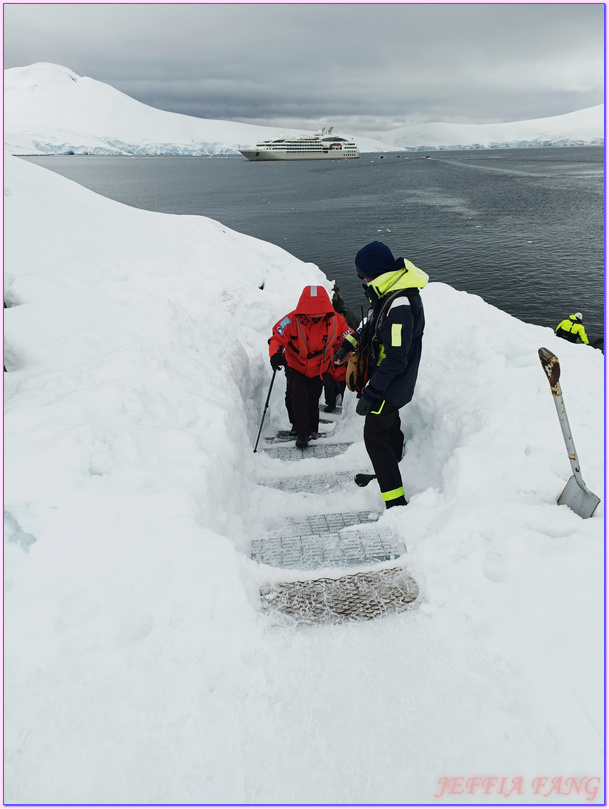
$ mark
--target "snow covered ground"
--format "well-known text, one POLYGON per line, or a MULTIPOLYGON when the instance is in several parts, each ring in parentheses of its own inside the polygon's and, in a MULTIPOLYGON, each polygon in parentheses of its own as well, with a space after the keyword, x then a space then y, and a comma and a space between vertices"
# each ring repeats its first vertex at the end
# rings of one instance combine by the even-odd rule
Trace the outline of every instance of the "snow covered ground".
MULTIPOLYGON (((87 77, 82 77, 65 67, 47 63, 37 63, 29 66, 4 70, 4 146, 13 154, 54 154, 211 155, 238 154, 239 146, 246 146, 281 135, 311 135, 305 130, 286 130, 282 133, 273 128, 226 121, 204 119, 167 112, 144 105, 106 84, 87 77)), ((341 133, 355 136, 361 152, 395 151, 403 149, 468 148, 474 146, 521 146, 602 144, 604 135, 604 106, 600 106, 550 118, 517 122, 472 125, 437 123, 409 125, 377 135, 377 139, 361 138, 355 133, 341 133)))
MULTIPOLYGON (((604 502, 587 521, 555 503, 571 471, 550 390, 537 356, 540 345, 554 350, 561 362, 563 392, 586 485, 603 497, 603 354, 555 338, 551 330, 523 323, 479 299, 433 280, 423 293, 428 324, 415 400, 401 411, 408 444, 402 466, 409 506, 382 514, 379 489, 346 483, 327 493, 286 493, 261 484, 266 478, 318 472, 369 471, 353 394, 348 396, 335 436, 354 445, 338 458, 287 463, 252 451, 271 377, 266 346, 272 324, 294 305, 305 283, 331 284, 315 266, 204 217, 166 215, 128 208, 17 158, 5 156, 5 451, 5 802, 10 803, 369 803, 508 804, 603 803, 603 538, 604 502), (363 623, 301 627, 282 624, 260 610, 259 587, 284 575, 249 559, 250 545, 277 516, 356 511, 381 512, 379 525, 401 536, 410 551, 400 560, 420 582, 422 601, 413 611, 363 623)), ((287 427, 281 380, 274 388, 265 433, 287 427)))
POLYGON ((564 146, 572 146, 596 144, 602 145, 604 141, 604 105, 597 106, 561 115, 527 121, 472 125, 468 124, 437 123, 416 124, 404 126, 386 133, 383 139, 388 143, 407 148, 419 147, 440 148, 446 149, 477 146, 485 148, 492 147, 522 148, 553 145, 564 146))

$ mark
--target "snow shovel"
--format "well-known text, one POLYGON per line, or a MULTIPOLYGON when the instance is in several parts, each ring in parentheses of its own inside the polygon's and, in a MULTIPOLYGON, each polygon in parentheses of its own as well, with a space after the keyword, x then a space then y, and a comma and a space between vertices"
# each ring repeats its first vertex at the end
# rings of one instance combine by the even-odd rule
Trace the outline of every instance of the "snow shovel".
POLYGON ((578 459, 569 424, 559 381, 560 375, 560 367, 558 358, 548 349, 542 347, 537 351, 543 368, 549 381, 570 461, 573 473, 557 501, 559 505, 566 505, 582 518, 591 518, 601 499, 593 493, 586 487, 580 471, 578 459))

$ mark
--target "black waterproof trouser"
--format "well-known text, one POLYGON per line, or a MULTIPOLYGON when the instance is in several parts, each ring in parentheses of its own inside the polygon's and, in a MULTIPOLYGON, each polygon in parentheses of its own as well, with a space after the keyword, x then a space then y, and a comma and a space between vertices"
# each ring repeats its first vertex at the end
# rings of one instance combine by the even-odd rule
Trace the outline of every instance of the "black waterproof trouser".
POLYGON ((370 413, 366 416, 363 434, 365 445, 379 483, 381 494, 386 506, 390 506, 391 502, 404 497, 404 492, 401 475, 398 464, 402 457, 404 438, 401 428, 399 409, 385 400, 379 414, 370 413))
POLYGON ((346 381, 335 381, 330 373, 326 372, 323 377, 323 383, 325 402, 326 406, 332 408, 336 407, 337 400, 337 396, 340 395, 344 397, 344 393, 346 386, 346 381))
POLYGON ((286 405, 291 423, 296 434, 303 434, 307 435, 318 432, 319 424, 319 401, 324 383, 320 376, 310 378, 290 367, 286 367, 287 386, 286 395, 286 405))
POLYGON ((575 344, 578 340, 578 335, 572 332, 568 332, 562 329, 556 330, 556 336, 564 339, 575 344))

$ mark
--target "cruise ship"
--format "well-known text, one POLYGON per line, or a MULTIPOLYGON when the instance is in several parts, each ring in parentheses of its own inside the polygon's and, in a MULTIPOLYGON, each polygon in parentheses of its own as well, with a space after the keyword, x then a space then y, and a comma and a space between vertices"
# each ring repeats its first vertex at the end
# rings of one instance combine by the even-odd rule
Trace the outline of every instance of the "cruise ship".
POLYGON ((341 159, 354 158, 359 158, 359 149, 353 140, 333 134, 333 126, 326 131, 325 127, 314 135, 307 137, 288 136, 260 142, 254 147, 239 149, 240 153, 250 161, 269 160, 341 159))

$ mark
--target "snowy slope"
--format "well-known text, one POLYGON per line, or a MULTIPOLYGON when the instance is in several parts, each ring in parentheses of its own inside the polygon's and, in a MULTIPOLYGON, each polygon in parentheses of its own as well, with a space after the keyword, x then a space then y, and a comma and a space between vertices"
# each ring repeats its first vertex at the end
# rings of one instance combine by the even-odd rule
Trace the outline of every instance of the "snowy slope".
MULTIPOLYGON (((4 73, 5 146, 12 154, 58 154, 70 152, 78 154, 138 154, 142 155, 215 154, 237 154, 240 145, 245 146, 282 134, 273 128, 223 121, 204 119, 162 111, 142 104, 108 85, 87 77, 81 77, 67 68, 47 63, 37 63, 27 67, 6 69, 4 73)), ((387 151, 387 145, 375 141, 357 138, 362 152, 387 151)), ((302 130, 284 130, 287 135, 308 135, 312 133, 302 130)))
MULTIPOLYGON (((473 296, 432 281, 423 293, 428 324, 415 400, 402 411, 407 444, 402 467, 409 506, 382 514, 379 489, 346 484, 325 493, 287 493, 262 485, 265 477, 369 469, 353 395, 349 395, 335 438, 355 442, 344 455, 326 461, 304 460, 292 465, 252 451, 271 377, 267 341, 273 322, 291 309, 305 283, 330 284, 316 267, 204 217, 173 216, 132 209, 93 193, 57 175, 8 155, 5 162, 5 364, 5 802, 37 804, 284 803, 592 803, 603 801, 603 505, 586 521, 555 502, 571 470, 547 382, 537 357, 538 346, 553 348, 561 360, 563 390, 585 481, 603 496, 603 354, 556 339, 550 330, 522 323, 473 296), (249 559, 250 544, 276 516, 356 511, 381 512, 379 526, 396 531, 410 551, 401 561, 417 578, 424 598, 416 611, 359 624, 298 629, 274 624, 260 609, 257 587, 282 575, 249 559), (446 777, 460 778, 441 799, 446 777), (497 777, 485 793, 480 777, 497 777)), ((267 430, 287 426, 281 378, 273 390, 267 430)))
POLYGON ((547 145, 575 145, 602 144, 604 140, 604 105, 599 105, 594 107, 562 115, 528 121, 503 123, 470 125, 445 123, 432 123, 404 126, 385 133, 383 139, 397 147, 416 148, 458 148, 475 146, 488 147, 525 147, 547 145))

